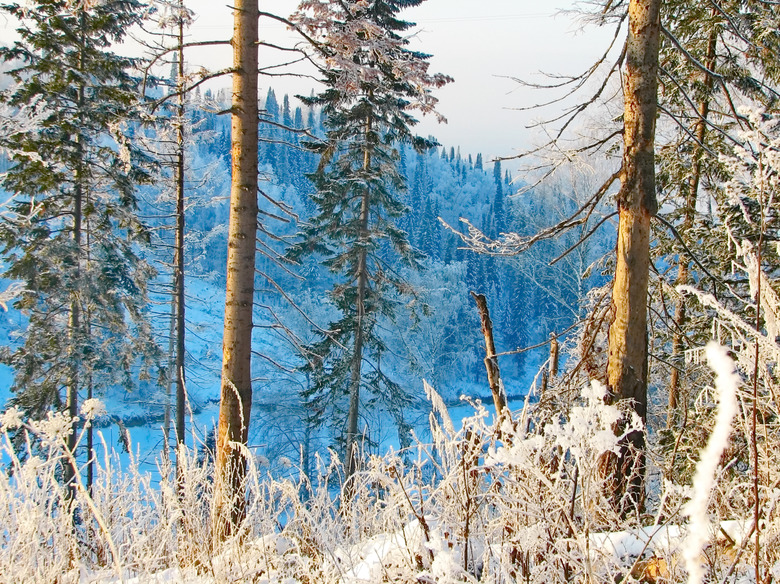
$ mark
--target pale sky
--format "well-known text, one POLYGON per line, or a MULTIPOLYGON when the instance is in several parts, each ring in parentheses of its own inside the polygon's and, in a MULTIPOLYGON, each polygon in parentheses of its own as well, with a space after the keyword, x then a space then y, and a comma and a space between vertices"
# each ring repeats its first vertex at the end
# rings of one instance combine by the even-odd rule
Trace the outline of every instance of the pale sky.
MULTIPOLYGON (((436 92, 440 100, 438 109, 448 120, 448 124, 439 124, 432 118, 423 118, 417 128, 419 134, 433 134, 444 146, 460 146, 463 155, 482 153, 486 161, 495 156, 509 156, 541 139, 524 126, 538 119, 550 117, 561 111, 559 107, 541 112, 518 112, 510 109, 548 101, 554 94, 523 88, 507 77, 516 77, 539 83, 545 80, 540 71, 558 74, 580 73, 607 47, 611 31, 590 28, 583 30, 573 15, 559 14, 562 9, 572 9, 571 0, 428 0, 420 6, 403 11, 400 17, 416 23, 411 48, 431 54, 431 71, 446 73, 455 78, 454 82, 436 92)), ((232 14, 228 6, 208 0, 192 0, 187 4, 199 15, 191 31, 193 38, 206 39, 230 38, 232 30, 232 14)), ((285 92, 309 94, 312 84, 311 80, 261 79, 262 95, 270 82, 279 97, 285 92)), ((277 23, 261 19, 260 39, 289 44, 296 43, 296 35, 277 23)), ((231 57, 230 48, 210 48, 189 57, 211 67, 229 66, 231 57)), ((295 10, 298 0, 261 1, 260 9, 286 16, 295 10)), ((277 55, 266 53, 265 59, 279 59, 277 55)), ((218 84, 228 88, 229 78, 218 84)))
MULTIPOLYGON (((542 140, 539 132, 525 127, 532 122, 553 117, 561 112, 561 106, 521 113, 511 109, 548 101, 557 94, 521 87, 509 76, 541 84, 546 80, 540 72, 562 75, 580 73, 607 47, 611 31, 582 27, 573 15, 559 13, 566 8, 571 10, 574 0, 428 0, 420 6, 402 12, 400 17, 418 24, 414 29, 411 48, 431 54, 431 71, 449 74, 456 80, 436 93, 440 100, 438 109, 449 121, 441 125, 430 117, 421 119, 416 131, 423 135, 433 134, 445 147, 460 146, 463 155, 482 153, 486 161, 497 156, 509 156, 542 140)), ((211 0, 190 0, 186 3, 197 15, 188 35, 195 40, 228 40, 232 33, 232 12, 229 5, 211 0)), ((216 70, 230 67, 232 58, 230 46, 188 50, 186 58, 191 65, 216 70)), ((261 78, 261 95, 272 85, 280 99, 284 93, 309 94, 315 85, 311 79, 261 78)), ((261 18, 260 40, 291 46, 298 41, 296 35, 277 22, 261 18)), ((299 0, 260 0, 260 9, 286 16, 295 10, 299 0)), ((4 43, 12 42, 16 25, 0 14, 0 34, 4 43)), ((262 51, 261 66, 281 62, 277 52, 262 51)), ((211 88, 230 87, 230 78, 226 76, 209 84, 211 88)))

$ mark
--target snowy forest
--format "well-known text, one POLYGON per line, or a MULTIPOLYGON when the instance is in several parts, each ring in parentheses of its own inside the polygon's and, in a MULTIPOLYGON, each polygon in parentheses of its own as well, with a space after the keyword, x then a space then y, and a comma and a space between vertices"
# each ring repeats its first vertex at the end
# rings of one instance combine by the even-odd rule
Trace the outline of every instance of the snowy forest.
POLYGON ((438 91, 459 82, 411 44, 417 28, 404 11, 435 0, 303 0, 291 15, 251 0, 234 1, 232 39, 194 39, 187 31, 198 15, 186 0, 31 0, 0 4, 0 12, 17 31, 0 44, 0 583, 151 584, 563 583, 767 583, 780 581, 780 278, 780 109, 780 15, 769 0, 593 0, 574 4, 578 25, 608 30, 600 55, 580 74, 553 72, 541 83, 522 80, 543 118, 537 146, 494 159, 416 132, 420 118, 440 120, 438 91), (194 50, 230 46, 233 60, 209 71, 189 61, 194 50), (293 32, 297 43, 284 47, 262 37, 261 22, 293 32), (312 80, 303 96, 287 90, 285 76, 312 80))

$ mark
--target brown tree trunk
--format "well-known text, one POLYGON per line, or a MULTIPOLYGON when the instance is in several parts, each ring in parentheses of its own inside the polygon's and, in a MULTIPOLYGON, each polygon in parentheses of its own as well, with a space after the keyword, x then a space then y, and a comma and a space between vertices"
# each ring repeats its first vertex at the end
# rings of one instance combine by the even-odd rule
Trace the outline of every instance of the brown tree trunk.
MULTIPOLYGON (((692 169, 685 200, 684 217, 680 231, 683 236, 693 227, 695 217, 704 151, 702 147, 706 136, 707 120, 710 108, 709 92, 713 86, 713 77, 705 72, 704 79, 707 94, 704 99, 700 102, 698 111, 699 117, 695 127, 695 142, 692 159, 692 169)), ((667 428, 673 427, 677 415, 679 396, 679 370, 682 366, 683 337, 682 330, 686 320, 686 310, 684 298, 680 298, 676 306, 674 319, 675 327, 672 343, 672 360, 673 366, 670 378, 667 417, 667 428)), ((708 70, 713 71, 715 64, 717 40, 717 31, 712 31, 708 43, 705 64, 708 70)), ((681 252, 678 261, 678 271, 675 285, 684 285, 688 283, 689 274, 688 261, 681 252)))
POLYGON ((215 547, 235 532, 245 513, 244 481, 246 472, 246 461, 243 453, 235 444, 247 444, 252 392, 251 381, 251 348, 257 220, 258 152, 258 0, 237 0, 234 4, 234 31, 232 43, 234 54, 232 117, 232 174, 223 347, 223 362, 220 409, 218 425, 213 514, 213 542, 215 547))
POLYGON ((500 372, 496 355, 492 325, 486 298, 483 294, 478 294, 473 291, 471 293, 477 305, 480 314, 481 326, 481 330, 485 339, 486 351, 485 363, 489 385, 496 410, 496 417, 500 428, 500 418, 505 415, 509 416, 506 397, 500 382, 500 372))
MULTIPOLYGON (((655 191, 654 150, 655 121, 657 108, 657 80, 661 0, 631 0, 629 6, 629 26, 624 84, 624 150, 620 192, 618 196, 619 221, 616 271, 612 298, 613 318, 609 331, 609 351, 607 376, 610 392, 609 401, 626 400, 644 422, 647 414, 647 297, 650 261, 650 220, 657 210, 655 191)), ((615 509, 623 516, 639 511, 643 499, 645 441, 643 431, 630 432, 622 442, 619 454, 605 456, 601 463, 605 486, 615 509)))

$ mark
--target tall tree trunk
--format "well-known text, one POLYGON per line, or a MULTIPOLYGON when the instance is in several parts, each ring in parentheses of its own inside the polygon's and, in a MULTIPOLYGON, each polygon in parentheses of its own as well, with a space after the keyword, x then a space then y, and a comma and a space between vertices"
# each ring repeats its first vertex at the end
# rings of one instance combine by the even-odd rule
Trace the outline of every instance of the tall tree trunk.
MULTIPOLYGON (((86 447, 87 451, 87 467, 86 488, 88 496, 92 496, 92 488, 94 481, 94 421, 92 421, 87 429, 87 443, 86 447)), ((87 375, 87 399, 93 399, 93 383, 92 374, 90 371, 87 375)))
MULTIPOLYGON (((170 460, 170 432, 172 420, 172 406, 173 386, 175 382, 175 355, 174 351, 175 347, 176 327, 176 299, 175 272, 174 275, 171 294, 168 353, 166 384, 166 395, 163 426, 164 456, 168 460, 170 460)), ((175 252, 174 251, 173 264, 175 267, 176 261, 175 252)))
MULTIPOLYGON (((704 80, 707 93, 700 103, 698 110, 699 118, 696 124, 694 133, 696 141, 693 152, 691 174, 686 195, 683 223, 680 231, 684 235, 692 228, 694 224, 702 166, 702 159, 705 154, 702 146, 706 136, 707 123, 710 107, 710 92, 713 87, 713 77, 708 73, 704 73, 704 80)), ((679 369, 682 365, 683 337, 682 330, 686 320, 686 310, 684 298, 680 298, 676 306, 674 319, 675 327, 672 343, 672 360, 673 366, 670 378, 667 417, 667 428, 672 428, 677 415, 679 396, 679 369)), ((705 65, 708 70, 714 70, 716 56, 717 36, 717 31, 712 31, 708 43, 705 65)), ((681 251, 679 256, 676 285, 683 285, 688 284, 689 275, 688 260, 681 251)))
POLYGON ((236 0, 234 10, 234 32, 232 41, 234 57, 232 116, 232 174, 223 347, 223 362, 220 410, 217 434, 214 502, 213 507, 213 542, 216 546, 234 533, 245 514, 244 482, 246 471, 246 461, 243 453, 235 444, 246 444, 250 419, 252 391, 251 380, 251 349, 257 221, 258 157, 258 0, 236 0))
MULTIPOLYGON (((650 259, 650 218, 658 211, 655 190, 654 153, 655 122, 657 107, 657 80, 661 0, 631 0, 629 6, 629 23, 626 72, 624 78, 624 150, 620 192, 618 196, 619 224, 617 246, 617 260, 612 300, 613 318, 609 331, 609 351, 607 376, 610 392, 609 401, 626 399, 642 420, 646 422, 647 404, 647 299, 650 259)), ((609 454, 601 461, 605 484, 614 507, 621 515, 626 516, 640 509, 643 497, 645 458, 645 441, 643 431, 633 431, 623 440, 618 455, 609 454)))
MULTIPOLYGON (((79 369, 80 352, 79 347, 82 342, 80 305, 78 292, 72 290, 69 313, 68 330, 70 360, 69 373, 66 390, 66 407, 71 420, 71 430, 67 442, 67 448, 75 461, 78 435, 78 426, 76 420, 78 413, 79 369)), ((74 279, 78 282, 82 266, 82 229, 84 189, 84 156, 83 145, 77 136, 76 147, 77 165, 74 180, 72 219, 72 238, 74 246, 74 279)), ((71 497, 75 497, 76 487, 74 479, 77 470, 75 462, 67 462, 63 470, 63 478, 71 497)), ((80 34, 79 61, 78 68, 82 74, 84 70, 85 34, 85 17, 82 9, 79 19, 80 34)), ((82 80, 77 90, 77 105, 79 118, 81 119, 85 103, 85 88, 82 80)))
MULTIPOLYGON (((78 426, 76 421, 78 413, 79 367, 79 346, 82 341, 80 332, 81 326, 80 306, 78 295, 75 291, 71 292, 70 311, 68 323, 69 357, 70 361, 68 378, 66 390, 66 404, 67 412, 71 419, 71 430, 67 440, 67 448, 75 460, 78 434, 78 426)), ((79 176, 77 176, 74 190, 73 213, 73 226, 72 237, 76 254, 74 270, 74 277, 78 280, 81 265, 82 209, 82 190, 79 176)), ((74 479, 76 470, 75 464, 71 462, 65 462, 63 470, 63 480, 68 487, 71 498, 75 496, 76 487, 74 479)))
MULTIPOLYGON (((357 274, 356 319, 354 349, 350 383, 350 398, 347 423, 346 463, 346 476, 348 480, 358 468, 358 449, 357 445, 362 363, 362 356, 364 341, 365 299, 368 283, 367 260, 368 228, 369 224, 370 196, 369 188, 367 186, 362 197, 360 215, 359 249, 358 254, 357 274)), ((363 164, 363 169, 367 174, 370 170, 372 157, 371 135, 372 131, 372 121, 370 115, 365 121, 365 146, 363 164)))
MULTIPOLYGON (((179 5, 181 11, 179 22, 178 72, 177 87, 178 94, 177 131, 176 204, 176 234, 175 238, 176 258, 175 262, 176 348, 175 370, 176 374, 176 432, 177 446, 185 442, 185 372, 184 367, 185 345, 185 302, 184 259, 185 211, 184 207, 185 197, 185 146, 184 127, 185 121, 184 66, 184 29, 183 0, 180 0, 179 5)), ((177 467, 181 467, 177 454, 177 467)))

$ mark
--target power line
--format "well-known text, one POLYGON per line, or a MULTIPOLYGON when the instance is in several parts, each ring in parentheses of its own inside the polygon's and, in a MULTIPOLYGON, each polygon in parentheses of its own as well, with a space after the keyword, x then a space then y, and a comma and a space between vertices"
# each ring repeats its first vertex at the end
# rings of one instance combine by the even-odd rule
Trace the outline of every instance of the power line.
MULTIPOLYGON (((491 15, 457 17, 447 18, 429 18, 415 19, 415 25, 442 23, 479 22, 503 21, 510 20, 529 20, 543 18, 548 18, 552 15, 549 13, 531 13, 527 14, 491 15)), ((212 25, 198 25, 197 22, 192 27, 199 29, 224 29, 224 26, 212 25)))
POLYGON ((459 17, 435 19, 421 19, 417 20, 416 24, 435 23, 487 21, 523 20, 551 17, 549 13, 531 13, 533 14, 513 15, 501 15, 479 16, 459 17))

